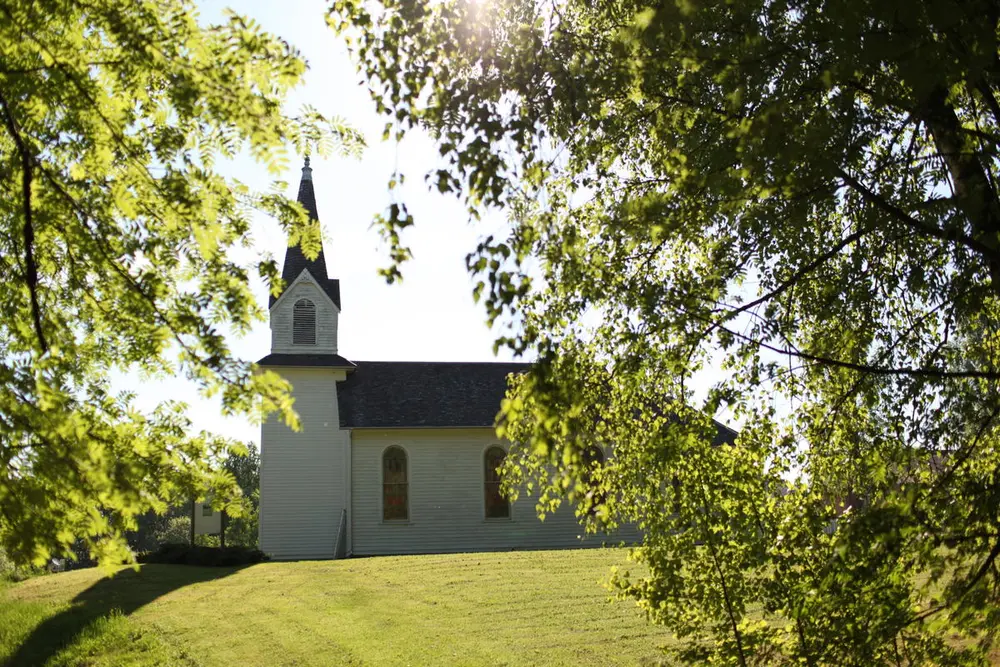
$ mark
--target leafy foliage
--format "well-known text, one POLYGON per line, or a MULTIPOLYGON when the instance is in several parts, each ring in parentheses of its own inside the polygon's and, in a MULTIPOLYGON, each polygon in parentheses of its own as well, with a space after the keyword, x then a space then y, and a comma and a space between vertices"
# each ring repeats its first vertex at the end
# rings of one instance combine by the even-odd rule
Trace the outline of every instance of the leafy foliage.
POLYGON ((164 403, 150 414, 140 414, 129 394, 111 394, 110 373, 133 370, 150 376, 179 375, 194 381, 204 396, 220 395, 225 413, 277 412, 292 425, 297 424, 285 382, 233 357, 223 337, 227 331, 242 333, 263 316, 247 285, 252 272, 281 287, 274 260, 266 256, 238 264, 229 251, 250 246, 250 214, 258 210, 278 218, 308 254, 319 250, 319 231, 299 205, 281 195, 282 182, 266 193, 226 179, 216 169, 217 160, 246 152, 275 174, 286 168, 288 151, 358 151, 361 138, 339 121, 307 108, 293 118, 281 111, 285 95, 301 78, 307 65, 293 47, 233 13, 220 25, 200 26, 191 3, 162 0, 43 0, 0 3, 0 328, 0 544, 17 562, 43 562, 51 555, 66 554, 79 538, 93 554, 111 560, 130 557, 121 534, 136 527, 135 517, 208 492, 236 514, 234 477, 218 468, 223 455, 241 446, 207 433, 195 434, 181 404, 164 403))
POLYGON ((246 454, 229 455, 224 464, 224 468, 232 474, 241 491, 240 500, 240 511, 225 522, 226 545, 254 548, 258 546, 260 488, 260 454, 255 443, 248 443, 246 454))
MULTIPOLYGON (((492 207, 506 207, 513 225, 508 239, 487 238, 467 259, 491 320, 509 327, 497 342, 540 360, 504 403, 500 432, 517 443, 508 478, 542 490, 541 512, 569 500, 592 529, 636 520, 647 536, 634 556, 651 568, 648 576, 617 575, 616 587, 684 640, 679 656, 698 664, 980 664, 990 649, 1000 618, 998 479, 1000 468, 1000 200, 997 189, 1000 122, 997 3, 988 0, 908 2, 896 0, 681 0, 655 3, 511 0, 332 1, 330 23, 346 36, 392 133, 426 126, 436 135, 443 162, 428 184, 463 197, 473 218, 492 207), (733 446, 714 446, 713 416, 726 407, 743 426, 733 446), (599 443, 614 445, 614 454, 596 470, 583 453, 599 443)), ((402 231, 413 220, 392 214, 381 221, 395 263, 407 257, 402 231)))
POLYGON ((190 541, 191 521, 190 502, 180 508, 167 513, 165 523, 153 535, 153 545, 143 551, 153 551, 165 544, 178 544, 190 541))
POLYGON ((0 584, 8 582, 19 582, 44 571, 40 568, 36 567, 19 565, 9 558, 4 551, 0 548, 0 584))

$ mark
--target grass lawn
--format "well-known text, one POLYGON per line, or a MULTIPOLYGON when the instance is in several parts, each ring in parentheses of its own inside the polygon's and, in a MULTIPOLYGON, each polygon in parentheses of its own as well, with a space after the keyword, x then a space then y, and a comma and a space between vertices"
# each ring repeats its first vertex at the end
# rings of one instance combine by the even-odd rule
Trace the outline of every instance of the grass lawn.
POLYGON ((100 570, 85 570, 41 577, 0 589, 0 664, 81 666, 155 665, 562 665, 653 664, 661 658, 658 648, 669 639, 663 630, 648 625, 631 602, 607 603, 608 593, 601 585, 612 564, 624 564, 624 550, 585 550, 392 557, 320 562, 268 563, 242 568, 204 568, 147 564, 138 572, 125 568, 106 578, 100 570))

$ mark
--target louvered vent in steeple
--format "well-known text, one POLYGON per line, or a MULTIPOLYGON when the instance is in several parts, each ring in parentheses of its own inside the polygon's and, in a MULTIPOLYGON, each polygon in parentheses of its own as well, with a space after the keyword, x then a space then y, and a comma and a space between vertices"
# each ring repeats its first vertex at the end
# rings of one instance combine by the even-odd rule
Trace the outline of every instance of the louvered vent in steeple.
POLYGON ((316 345, 316 306, 310 299, 300 299, 294 304, 293 315, 293 345, 316 345))

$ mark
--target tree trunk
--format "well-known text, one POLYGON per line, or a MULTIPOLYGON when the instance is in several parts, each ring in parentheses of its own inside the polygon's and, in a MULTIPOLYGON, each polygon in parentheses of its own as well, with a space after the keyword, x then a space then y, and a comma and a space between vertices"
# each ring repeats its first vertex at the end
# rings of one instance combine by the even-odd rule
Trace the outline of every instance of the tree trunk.
POLYGON ((947 103, 947 90, 943 87, 937 87, 925 104, 921 118, 929 129, 938 152, 947 166, 959 205, 972 227, 971 236, 993 252, 982 257, 990 272, 993 291, 1000 293, 1000 216, 1000 205, 987 173, 978 156, 967 142, 967 138, 961 129, 961 125, 953 107, 947 103))

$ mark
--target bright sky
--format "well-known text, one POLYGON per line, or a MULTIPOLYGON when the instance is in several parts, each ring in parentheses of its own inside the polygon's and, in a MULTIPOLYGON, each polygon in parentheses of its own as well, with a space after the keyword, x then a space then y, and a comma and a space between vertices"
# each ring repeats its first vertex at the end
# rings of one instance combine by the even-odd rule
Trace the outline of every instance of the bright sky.
MULTIPOLYGON (((258 21, 264 29, 282 37, 299 48, 310 65, 303 85, 291 95, 289 112, 309 103, 323 114, 339 115, 364 134, 369 145, 360 159, 337 157, 311 160, 319 215, 323 226, 329 275, 341 279, 342 309, 339 330, 339 353, 352 360, 396 360, 495 361, 491 346, 495 337, 485 325, 485 311, 471 300, 472 284, 463 260, 487 228, 469 226, 462 206, 454 199, 427 189, 422 176, 436 166, 437 153, 427 136, 411 136, 401 144, 380 141, 383 124, 341 41, 326 25, 324 0, 207 0, 200 3, 203 21, 215 21, 227 6, 258 21), (369 223, 390 204, 386 183, 396 166, 408 177, 403 195, 418 224, 405 237, 416 258, 404 266, 404 283, 390 286, 375 272, 387 263, 387 252, 369 223)), ((144 382, 131 378, 123 384, 137 392, 140 405, 148 410, 164 399, 186 400, 196 427, 259 443, 259 428, 244 419, 223 419, 217 402, 199 398, 185 381, 144 382)), ((269 353, 270 335, 267 323, 259 323, 248 337, 229 341, 237 357, 255 361, 269 353)), ((257 245, 282 260, 286 239, 276 222, 261 217, 254 231, 257 245)), ((263 167, 248 159, 237 161, 225 169, 227 174, 259 189, 266 189, 272 180, 263 167)), ((286 176, 291 197, 297 192, 301 165, 297 164, 286 176)), ((252 285, 260 303, 266 303, 267 289, 261 281, 252 285)))

